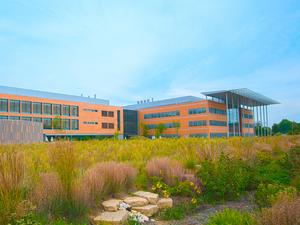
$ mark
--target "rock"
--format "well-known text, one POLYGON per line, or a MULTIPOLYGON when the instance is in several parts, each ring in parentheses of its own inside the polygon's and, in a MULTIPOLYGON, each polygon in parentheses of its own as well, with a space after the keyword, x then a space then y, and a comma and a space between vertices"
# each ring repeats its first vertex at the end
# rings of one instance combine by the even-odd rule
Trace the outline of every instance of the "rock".
POLYGON ((156 205, 148 205, 144 206, 138 207, 133 207, 133 210, 135 210, 145 215, 146 216, 150 217, 156 213, 158 212, 158 206, 156 205))
POLYGON ((157 203, 158 208, 160 209, 169 208, 173 207, 173 200, 170 198, 161 198, 157 203))
POLYGON ((118 208, 121 202, 121 200, 115 199, 109 199, 111 200, 104 201, 102 202, 102 206, 103 206, 105 211, 115 212, 118 211, 118 208))
POLYGON ((149 192, 142 191, 138 191, 134 193, 133 194, 133 195, 147 199, 150 203, 151 204, 156 204, 159 198, 158 194, 153 193, 149 192))
POLYGON ((96 225, 104 224, 108 224, 119 225, 125 224, 128 218, 128 211, 124 210, 118 210, 120 211, 112 212, 104 212, 102 213, 98 216, 94 218, 94 221, 96 225))
POLYGON ((138 197, 126 197, 123 201, 128 204, 132 207, 137 207, 144 206, 148 204, 148 200, 144 198, 138 197))
POLYGON ((122 201, 121 202, 119 205, 119 209, 122 210, 129 210, 129 212, 131 208, 130 205, 122 201))

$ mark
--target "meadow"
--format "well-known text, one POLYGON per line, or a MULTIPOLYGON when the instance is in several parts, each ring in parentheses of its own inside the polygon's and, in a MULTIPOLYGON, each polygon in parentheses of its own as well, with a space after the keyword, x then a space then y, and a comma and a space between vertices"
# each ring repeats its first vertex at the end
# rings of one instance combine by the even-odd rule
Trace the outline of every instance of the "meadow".
POLYGON ((64 141, 53 143, 42 143, 26 145, 6 145, 0 146, 0 224, 88 224, 89 215, 97 211, 102 200, 139 189, 154 191, 165 197, 185 198, 185 203, 180 202, 173 208, 161 213, 157 217, 163 220, 175 220, 181 218, 193 209, 204 203, 212 203, 238 199, 246 193, 253 192, 258 209, 253 213, 248 213, 227 210, 214 216, 209 220, 209 224, 299 224, 300 201, 299 197, 300 183, 300 136, 273 136, 275 137, 214 139, 192 138, 166 139, 149 140, 142 138, 127 140, 76 141, 72 142, 64 141))

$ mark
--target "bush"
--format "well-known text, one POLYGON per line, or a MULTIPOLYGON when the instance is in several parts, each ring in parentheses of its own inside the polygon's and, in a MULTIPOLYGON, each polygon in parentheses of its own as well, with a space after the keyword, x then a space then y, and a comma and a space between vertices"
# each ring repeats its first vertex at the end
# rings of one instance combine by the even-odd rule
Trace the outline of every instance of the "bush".
POLYGON ((260 184, 257 189, 255 193, 255 195, 256 203, 261 207, 268 207, 272 205, 277 199, 279 197, 284 194, 288 195, 292 197, 296 195, 297 191, 294 187, 287 187, 282 185, 276 184, 260 184))
POLYGON ((176 161, 172 160, 168 158, 156 158, 158 159, 153 159, 148 162, 146 166, 146 171, 148 176, 151 177, 157 177, 162 178, 164 182, 168 185, 173 186, 171 185, 176 185, 177 182, 182 180, 184 179, 185 171, 181 164, 176 161))
POLYGON ((263 209, 260 217, 258 221, 260 225, 293 225, 300 224, 300 197, 292 199, 290 197, 286 196, 277 201, 274 205, 270 208, 263 209))
POLYGON ((124 163, 109 161, 111 162, 105 162, 99 163, 87 170, 82 181, 82 190, 84 193, 86 203, 93 206, 97 204, 99 200, 105 196, 112 195, 112 196, 122 191, 127 191, 133 187, 134 181, 136 177, 136 170, 132 167, 124 163))
POLYGON ((220 159, 216 161, 204 161, 198 173, 198 175, 202 182, 205 188, 204 194, 207 199, 212 200, 221 200, 234 199, 238 197, 247 190, 251 183, 251 170, 246 164, 239 160, 231 159, 227 156, 221 155, 220 159))
POLYGON ((159 218, 163 220, 179 220, 184 219, 184 218, 192 208, 191 205, 184 204, 180 204, 171 208, 169 208, 162 210, 159 214, 159 218))
POLYGON ((249 225, 254 224, 254 220, 250 214, 245 212, 241 212, 239 211, 226 208, 223 212, 219 212, 210 217, 208 221, 208 225, 249 225))

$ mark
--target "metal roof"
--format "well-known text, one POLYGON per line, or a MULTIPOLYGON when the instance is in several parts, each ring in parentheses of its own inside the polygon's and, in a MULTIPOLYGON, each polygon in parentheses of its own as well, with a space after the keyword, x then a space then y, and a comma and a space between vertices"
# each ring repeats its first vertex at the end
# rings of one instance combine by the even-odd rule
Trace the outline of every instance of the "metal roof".
POLYGON ((9 94, 23 96, 28 96, 32 97, 45 98, 55 100, 60 100, 76 102, 82 102, 92 104, 109 105, 109 100, 100 99, 96 98, 92 98, 80 96, 71 95, 55 93, 40 91, 27 89, 11 87, 4 86, 0 86, 0 94, 9 94))
POLYGON ((198 97, 192 96, 185 96, 181 97, 173 98, 161 100, 136 104, 124 106, 124 109, 136 110, 145 108, 149 108, 163 106, 169 105, 186 103, 199 101, 204 99, 198 97))
POLYGON ((280 104, 279 102, 263 95, 246 88, 242 88, 240 89, 226 90, 207 92, 203 92, 202 94, 210 97, 220 99, 225 102, 226 102, 226 95, 231 98, 232 97, 239 98, 240 104, 252 107, 253 106, 269 105, 276 104, 280 104))

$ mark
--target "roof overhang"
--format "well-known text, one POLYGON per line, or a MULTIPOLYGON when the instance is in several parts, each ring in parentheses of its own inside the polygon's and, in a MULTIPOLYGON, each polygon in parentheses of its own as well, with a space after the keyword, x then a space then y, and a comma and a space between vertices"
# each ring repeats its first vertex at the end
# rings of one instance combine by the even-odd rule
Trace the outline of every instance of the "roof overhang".
POLYGON ((280 104, 278 101, 274 100, 263 95, 255 92, 246 88, 242 88, 240 89, 226 90, 207 92, 203 92, 202 94, 209 97, 216 98, 225 102, 226 102, 226 98, 233 98, 238 99, 239 103, 244 106, 253 107, 267 105, 280 104))

